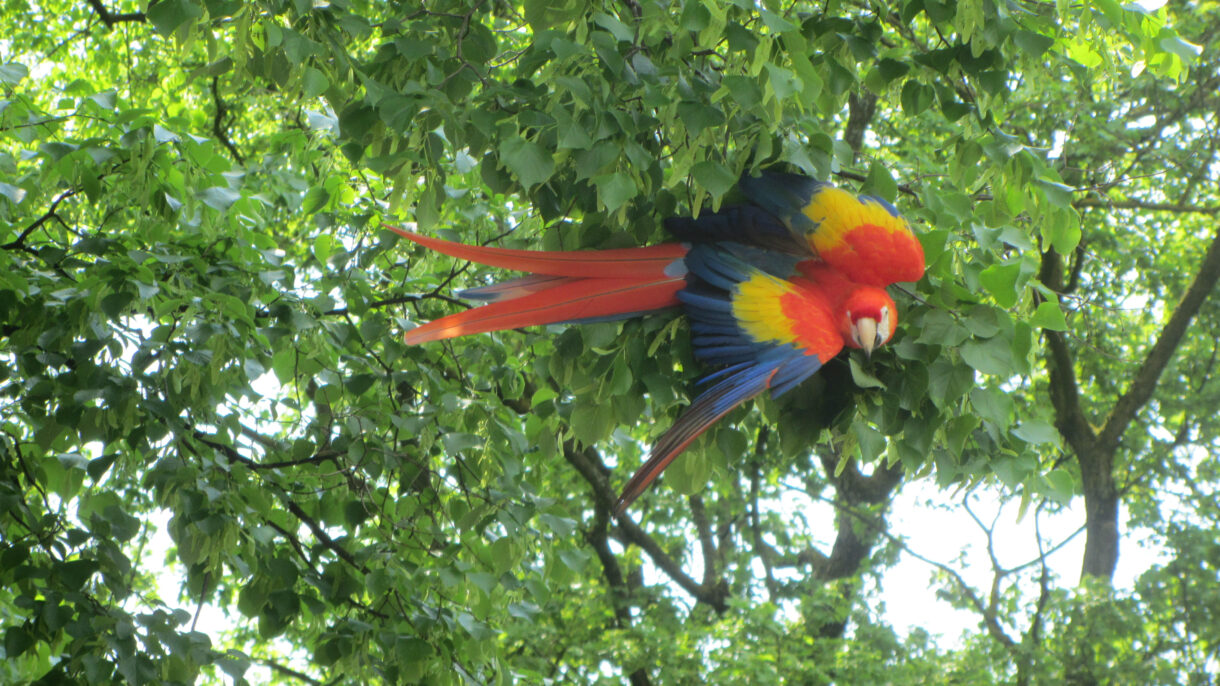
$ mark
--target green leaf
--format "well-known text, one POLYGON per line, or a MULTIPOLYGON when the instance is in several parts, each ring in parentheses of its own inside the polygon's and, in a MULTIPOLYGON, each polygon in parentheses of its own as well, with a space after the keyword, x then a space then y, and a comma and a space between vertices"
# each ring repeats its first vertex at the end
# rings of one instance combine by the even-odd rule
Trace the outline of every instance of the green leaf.
POLYGON ((167 36, 188 21, 201 16, 201 9, 187 0, 161 0, 148 6, 147 15, 157 32, 167 36))
POLYGON ((598 177, 593 180, 597 188, 599 200, 607 212, 614 212, 636 195, 637 189, 631 177, 621 172, 615 173, 598 177))
POLYGON ((1048 444, 1059 445, 1059 435, 1054 426, 1047 422, 1039 420, 1026 420, 1011 430, 1014 435, 1030 444, 1048 444))
POLYGON ((1202 47, 1184 40, 1176 35, 1168 35, 1163 37, 1159 40, 1158 44, 1162 49, 1175 55, 1181 59, 1187 65, 1194 63, 1203 51, 1202 47))
POLYGON ((728 42, 728 47, 731 52, 740 52, 748 54, 752 54, 755 48, 758 46, 759 40, 755 33, 735 21, 731 21, 724 25, 723 36, 728 42))
POLYGON ((535 33, 540 33, 549 28, 570 22, 583 15, 586 8, 585 3, 571 0, 525 0, 523 6, 525 19, 535 33))
POLYGON ((207 206, 219 211, 225 211, 229 208, 242 197, 238 192, 226 187, 213 186, 202 191, 199 195, 200 200, 207 206))
POLYGON ((0 66, 0 83, 15 86, 28 76, 29 72, 28 68, 24 65, 16 63, 7 63, 0 66))
POLYGON ((721 110, 701 103, 689 102, 678 103, 678 112, 679 118, 692 136, 697 136, 707 129, 721 126, 725 121, 725 116, 721 110))
POLYGON ((571 423, 573 432, 577 439, 586 445, 590 445, 604 439, 613 429, 613 416, 612 409, 607 403, 592 403, 577 408, 572 412, 571 423))
POLYGON ((616 18, 610 15, 601 12, 593 14, 593 22, 605 29, 619 42, 631 43, 634 42, 634 32, 628 27, 616 18))
POLYGON ((828 84, 830 92, 836 95, 842 95, 855 87, 856 81, 855 75, 832 58, 827 58, 824 65, 826 70, 828 84))
POLYGON ((331 198, 330 192, 322 185, 312 187, 306 194, 303 201, 301 210, 303 214, 310 215, 325 207, 331 198))
POLYGON ((1008 488, 1015 488, 1021 485, 1028 474, 1032 471, 1031 466, 1026 461, 1009 457, 1003 457, 991 463, 992 470, 1008 488))
POLYGON ((36 640, 33 634, 23 627, 13 626, 6 629, 5 634, 4 643, 6 659, 10 660, 14 660, 25 652, 35 644, 36 640))
POLYGON ((972 367, 982 373, 1002 377, 1007 377, 1017 373, 1010 344, 1005 339, 996 337, 982 341, 969 341, 960 348, 963 360, 972 367))
POLYGON ((1029 321, 1030 325, 1036 328, 1040 328, 1057 331, 1064 331, 1068 330, 1068 326, 1065 316, 1057 302, 1048 300, 1039 304, 1035 312, 1029 321))
POLYGON ((849 362, 850 370, 854 383, 861 388, 877 388, 882 389, 886 388, 885 384, 862 368, 854 357, 849 357, 849 362))
POLYGON ((766 63, 765 67, 767 70, 769 81, 776 97, 782 100, 787 100, 800 92, 802 84, 791 71, 770 63, 766 63))
POLYGON ((919 342, 947 346, 957 346, 970 337, 971 333, 965 326, 960 323, 955 315, 945 310, 931 310, 922 320, 922 330, 918 339, 919 342))
POLYGON ((859 445, 861 461, 867 463, 874 462, 886 449, 886 439, 881 433, 867 423, 858 418, 852 421, 852 431, 859 445))
POLYGON ((345 389, 349 394, 356 395, 360 395, 372 388, 378 378, 374 374, 363 373, 354 375, 347 379, 344 384, 345 389))
POLYGON ((980 423, 979 417, 971 415, 962 415, 952 419, 945 425, 946 446, 955 458, 960 458, 964 451, 967 441, 980 423))
POLYGON ((1062 504, 1068 504, 1077 491, 1076 482, 1071 473, 1061 468, 1056 468, 1046 473, 1045 476, 1047 482, 1056 501, 1062 504))
POLYGON ((974 386, 975 374, 971 368, 963 364, 955 364, 942 357, 936 361, 929 369, 929 378, 928 389, 930 397, 935 404, 940 407, 949 407, 974 386))
POLYGON ((64 587, 73 590, 78 590, 82 588, 99 568, 98 563, 92 560, 77 559, 57 564, 54 570, 64 587))
POLYGON ((1056 207, 1067 208, 1071 206, 1073 189, 1071 187, 1053 180, 1043 179, 1039 179, 1038 183, 1049 202, 1056 207))
POLYGON ((325 92, 331 86, 326 74, 314 67, 307 67, 303 76, 302 89, 306 98, 313 98, 325 92))
POLYGON ((1020 290, 1017 286, 1017 281, 1021 274, 1021 266, 1020 261, 1008 264, 997 264, 989 266, 980 273, 979 279, 985 289, 996 301, 1000 306, 1007 309, 1013 307, 1019 299, 1020 290))
POLYGON ((128 513, 116 505, 108 505, 103 509, 102 517, 109 525, 111 537, 116 541, 121 542, 129 541, 137 535, 141 526, 141 521, 128 513))
POLYGON ((240 683, 244 681, 242 677, 252 664, 251 660, 236 650, 231 650, 224 655, 217 658, 217 665, 236 683, 240 683))
POLYGON ((903 86, 900 99, 903 111, 907 116, 915 116, 929 108, 935 101, 935 92, 932 88, 913 79, 908 79, 903 86))
POLYGON ((332 236, 324 233, 317 236, 313 242, 313 251, 316 259, 322 264, 326 264, 333 253, 334 245, 334 240, 332 236))
POLYGON ((737 177, 723 165, 713 161, 705 160, 694 165, 692 169, 692 175, 699 186, 706 190, 715 198, 723 197, 736 185, 737 177))
POLYGON ((1044 222, 1044 234, 1058 253, 1065 255, 1071 254, 1079 244, 1082 235, 1079 217, 1073 209, 1067 209, 1052 213, 1044 222))
POLYGON ((879 72, 882 78, 888 83, 904 76, 910 71, 910 65, 888 57, 880 60, 877 66, 879 72))
POLYGON ((1012 39, 1019 48, 1030 56, 1035 58, 1039 58, 1052 46, 1054 42, 1053 38, 1027 30, 1016 30, 1012 35, 1012 39))
POLYGON ((24 189, 4 182, 0 182, 0 194, 6 198, 15 205, 19 205, 26 196, 28 192, 24 189))
POLYGON ((502 142, 499 147, 500 156, 507 166, 517 177, 520 183, 526 188, 531 188, 546 181, 554 173, 554 162, 549 153, 536 143, 517 137, 513 137, 502 142))
POLYGON ((975 388, 970 393, 970 402, 978 415, 1001 429, 1005 429, 1011 424, 1014 404, 1010 395, 1001 389, 997 388, 975 388))
POLYGON ((775 33, 783 33, 797 30, 798 27, 777 14, 768 10, 764 7, 759 7, 759 14, 762 19, 765 26, 771 31, 775 33))
POLYGON ((722 81, 722 86, 737 104, 744 109, 755 108, 762 100, 762 92, 756 79, 748 76, 738 75, 728 75, 722 81))
POLYGON ((560 149, 570 149, 587 150, 595 144, 587 128, 574 118, 567 110, 559 109, 554 112, 559 135, 557 146, 560 149))
POLYGON ((105 474, 115 462, 118 456, 118 452, 110 453, 94 459, 89 462, 86 468, 87 473, 95 482, 100 481, 105 474))
POLYGON ((979 305, 971 309, 966 316, 965 323, 971 334, 979 338, 989 338, 996 335, 1000 330, 999 319, 1006 316, 1003 311, 992 307, 979 305))
POLYGON ((445 434, 442 439, 446 453, 452 455, 465 452, 483 445, 485 440, 482 437, 468 433, 454 432, 445 434))
POLYGON ((176 133, 163 127, 159 124, 155 124, 153 127, 154 140, 158 143, 162 143, 181 142, 181 137, 176 133))
POLYGON ((891 203, 897 199, 897 185, 889 171, 882 163, 875 163, 871 165, 869 173, 864 183, 864 191, 869 194, 877 196, 891 203))

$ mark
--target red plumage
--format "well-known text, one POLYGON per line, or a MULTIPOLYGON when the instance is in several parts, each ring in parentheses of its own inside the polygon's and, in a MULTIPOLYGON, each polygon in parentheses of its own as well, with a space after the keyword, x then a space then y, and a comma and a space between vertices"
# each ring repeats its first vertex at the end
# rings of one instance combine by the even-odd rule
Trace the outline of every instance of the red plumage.
POLYGON ((529 272, 527 276, 459 293, 489 303, 430 322, 404 334, 407 342, 414 344, 477 333, 544 324, 625 318, 681 305, 691 322, 695 354, 700 360, 723 368, 702 380, 710 384, 656 442, 646 462, 625 487, 615 511, 621 514, 692 441, 735 407, 768 389, 776 397, 808 378, 845 346, 869 351, 891 339, 897 320, 896 306, 883 288, 892 282, 918 280, 924 269, 923 249, 895 208, 880 199, 853 195, 806 177, 765 172, 761 179, 743 179, 740 186, 751 203, 690 219, 676 218, 665 221, 671 232, 686 242, 625 249, 574 252, 530 251, 465 245, 388 227, 411 241, 438 252, 493 266, 529 272))

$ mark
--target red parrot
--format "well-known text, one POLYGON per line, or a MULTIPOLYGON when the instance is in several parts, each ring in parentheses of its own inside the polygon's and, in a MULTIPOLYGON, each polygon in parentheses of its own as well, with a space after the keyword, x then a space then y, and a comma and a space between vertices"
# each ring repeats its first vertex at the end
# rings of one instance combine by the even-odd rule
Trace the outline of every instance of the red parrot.
POLYGON ((917 281, 926 269, 922 247, 906 222, 889 202, 870 196, 858 196, 815 179, 787 173, 764 172, 758 177, 742 177, 738 185, 747 202, 694 218, 668 218, 666 228, 679 242, 616 250, 564 252, 515 250, 464 245, 388 227, 409 240, 453 257, 531 273, 525 277, 458 293, 459 297, 486 300, 489 304, 435 320, 405 333, 406 343, 415 344, 470 334, 542 324, 622 319, 681 305, 690 321, 696 358, 722 368, 699 381, 709 385, 654 445, 646 462, 629 481, 617 502, 616 515, 630 505, 688 445, 730 410, 768 389, 775 398, 808 378, 846 346, 870 352, 893 337, 897 320, 896 306, 884 288, 895 282, 917 281))

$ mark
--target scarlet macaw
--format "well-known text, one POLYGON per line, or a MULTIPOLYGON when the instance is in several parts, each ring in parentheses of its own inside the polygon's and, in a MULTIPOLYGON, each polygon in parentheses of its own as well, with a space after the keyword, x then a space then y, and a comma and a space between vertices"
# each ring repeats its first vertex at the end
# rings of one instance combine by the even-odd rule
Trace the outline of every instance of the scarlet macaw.
POLYGON ((615 513, 626 509, 694 439, 732 409, 768 389, 775 398, 808 378, 846 346, 870 352, 893 337, 897 320, 896 306, 884 288, 892 283, 919 280, 925 269, 923 250, 907 223, 890 203, 872 196, 858 196, 810 177, 766 171, 760 177, 742 177, 738 186, 748 202, 694 218, 668 218, 664 226, 680 242, 616 250, 561 252, 517 250, 471 246, 428 237, 389 226, 398 234, 438 252, 488 265, 530 272, 529 276, 458 293, 459 297, 486 300, 489 304, 435 320, 405 333, 406 343, 415 344, 470 334, 549 323, 618 320, 681 305, 690 319, 696 358, 722 368, 699 381, 709 385, 654 445, 647 460, 622 491, 615 513))

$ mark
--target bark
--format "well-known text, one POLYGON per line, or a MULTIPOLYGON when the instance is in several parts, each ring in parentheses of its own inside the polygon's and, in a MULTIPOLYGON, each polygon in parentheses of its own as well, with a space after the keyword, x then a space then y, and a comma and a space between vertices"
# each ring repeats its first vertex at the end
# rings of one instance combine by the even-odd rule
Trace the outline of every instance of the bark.
MULTIPOLYGON (((1220 234, 1216 234, 1207 250, 1194 278, 1152 345, 1128 387, 1118 399, 1101 428, 1096 431, 1088 420, 1081 404, 1072 350, 1067 335, 1061 332, 1046 331, 1050 393, 1057 428, 1076 458, 1080 466, 1086 511, 1086 541, 1081 577, 1094 577, 1108 582, 1112 579, 1119 555, 1119 493, 1115 483, 1114 462, 1123 435, 1152 396, 1161 376, 1183 339, 1189 324, 1220 279, 1220 234)), ((1052 249, 1044 253, 1039 278, 1050 290, 1064 292, 1062 257, 1052 249)))
POLYGON ((859 155, 863 146, 864 135, 875 113, 877 104, 877 96, 869 91, 862 94, 852 93, 849 97, 849 118, 844 133, 844 139, 855 154, 859 155))
MULTIPOLYGON (((829 453, 822 456, 823 469, 836 488, 836 539, 829 556, 820 561, 814 571, 816 578, 824 584, 843 581, 854 578, 860 570, 885 527, 884 518, 879 515, 870 521, 860 517, 858 513, 862 506, 886 504, 902 479, 904 473, 900 465, 889 466, 879 462, 870 476, 863 476, 855 461, 849 462, 840 475, 835 476, 838 458, 829 453)), ((814 630, 815 635, 824 638, 840 638, 846 628, 847 611, 831 621, 824 622, 814 630)), ((854 585, 844 584, 840 589, 845 599, 854 591, 854 585)))

